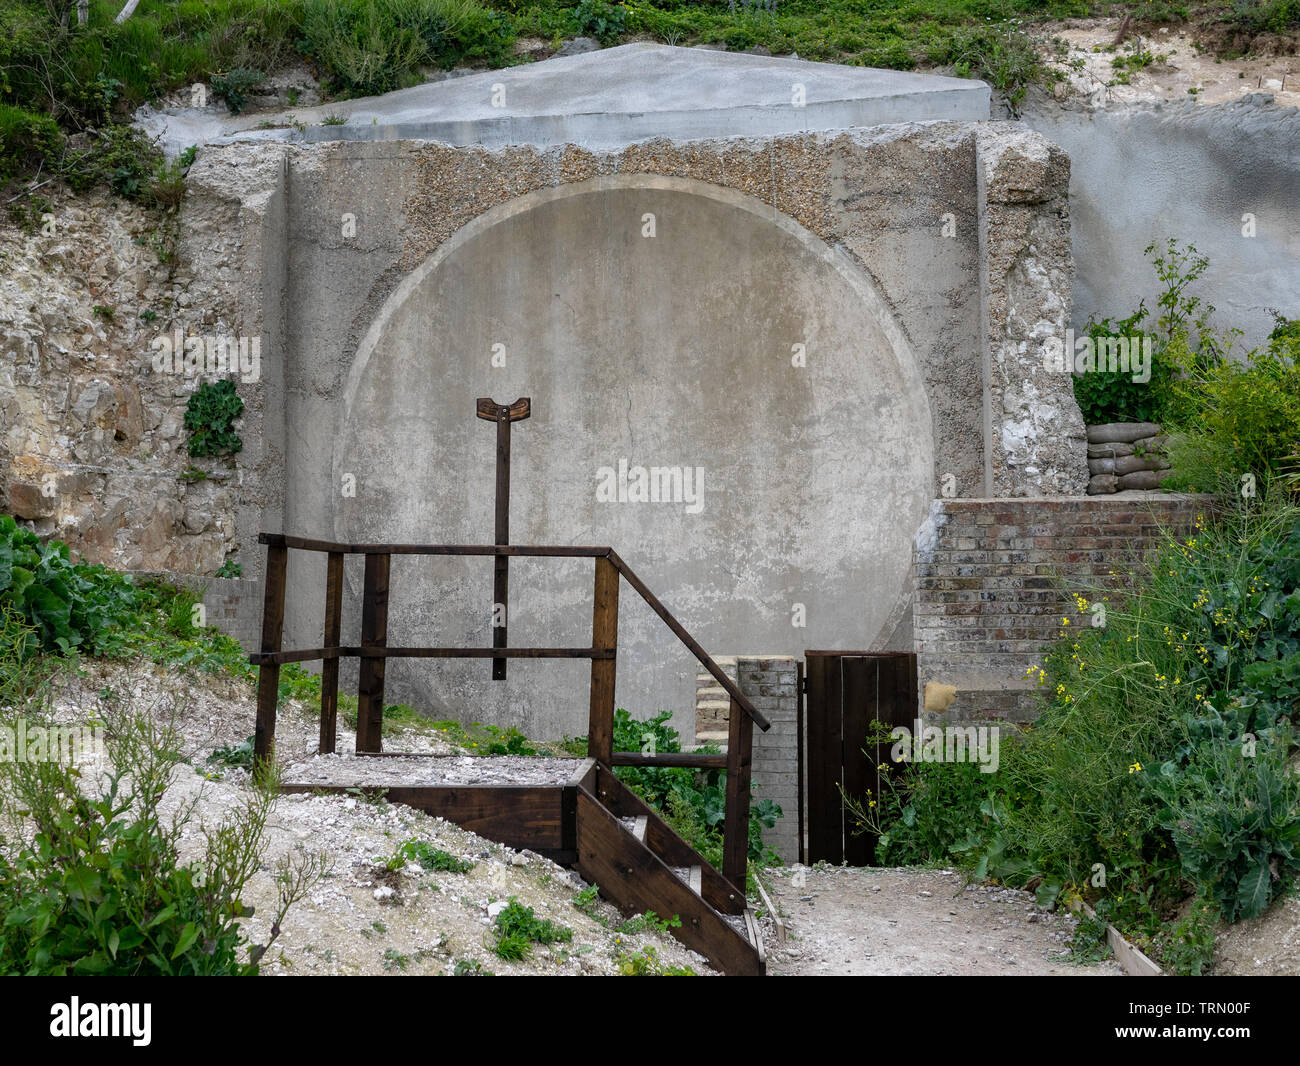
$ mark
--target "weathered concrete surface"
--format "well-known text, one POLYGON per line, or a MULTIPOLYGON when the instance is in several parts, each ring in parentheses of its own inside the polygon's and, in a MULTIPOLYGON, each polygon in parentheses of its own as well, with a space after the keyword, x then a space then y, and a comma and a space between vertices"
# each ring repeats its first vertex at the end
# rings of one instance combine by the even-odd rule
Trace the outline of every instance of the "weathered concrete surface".
POLYGON ((574 144, 592 148, 614 148, 657 136, 685 140, 725 136, 764 136, 925 120, 977 120, 989 118, 989 89, 982 81, 644 43, 634 44, 430 83, 384 95, 295 110, 282 116, 283 129, 256 129, 269 120, 266 114, 229 116, 221 104, 166 114, 143 111, 139 121, 174 154, 189 145, 228 139, 302 142, 411 139, 434 140, 460 146, 548 145, 574 144), (329 116, 346 118, 343 124, 321 125, 329 116))
POLYGON ((1143 300, 1153 310, 1161 286, 1144 248, 1171 238, 1193 243, 1211 262, 1194 291, 1213 296, 1218 326, 1242 328, 1244 346, 1260 345, 1274 324, 1266 309, 1273 308, 1294 318, 1300 309, 1300 110, 1273 106, 1270 94, 1257 94, 1233 103, 1208 107, 1192 103, 1082 110, 1042 103, 1025 110, 1024 122, 1064 149, 1071 158, 1072 245, 1076 268, 1074 327, 1080 330, 1090 317, 1125 317, 1143 300), (1248 215, 1254 218, 1253 236, 1247 236, 1248 215))
MULTIPOLYGON (((1034 134, 1007 124, 904 124, 843 135, 636 145, 612 154, 565 148, 460 149, 427 143, 231 146, 206 152, 197 165, 201 185, 264 206, 250 235, 248 273, 283 382, 283 439, 271 439, 250 499, 285 502, 267 507, 260 526, 351 540, 481 542, 491 535, 492 432, 471 417, 475 397, 532 395, 537 414, 516 431, 514 542, 607 543, 617 547, 709 649, 724 653, 760 646, 788 656, 813 645, 911 648, 911 540, 939 486, 955 471, 959 495, 978 493, 995 458, 1011 493, 1068 491, 1074 465, 1086 480, 1085 450, 1065 419, 1025 433, 1018 463, 1005 463, 986 399, 1011 390, 986 380, 986 363, 1018 387, 1043 375, 1036 348, 1004 343, 1029 331, 1046 306, 1066 315, 1062 164, 1034 134), (600 502, 597 471, 627 465, 703 469, 703 506, 600 502), (999 295, 992 320, 980 312, 984 293, 999 295), (993 271, 982 266, 982 249, 997 249, 993 271)), ((521 724, 541 736, 583 730, 585 683, 582 664, 517 663, 507 684, 488 683, 482 663, 438 664, 392 663, 392 692, 447 714, 521 724)), ((395 564, 393 642, 486 643, 490 632, 488 563, 395 564)), ((641 715, 671 707, 687 732, 695 665, 650 613, 625 599, 619 701, 641 715)), ((590 564, 513 563, 511 641, 586 643, 590 564)), ((323 560, 293 556, 287 642, 317 643, 323 560)), ((257 528, 240 525, 250 553, 257 528)))
MULTIPOLYGON (((539 191, 494 209, 461 230, 397 287, 363 338, 330 422, 334 486, 356 477, 356 497, 333 500, 289 486, 289 519, 295 528, 329 529, 342 541, 490 541, 495 433, 473 417, 475 397, 531 395, 535 415, 515 430, 511 535, 516 543, 607 544, 615 547, 708 648, 821 646, 847 637, 874 640, 909 591, 910 538, 928 506, 934 443, 916 358, 873 284, 849 259, 747 196, 688 179, 622 174, 539 191), (683 468, 700 496, 665 502, 606 502, 597 497, 600 470, 632 466, 683 468), (806 350, 806 366, 791 365, 795 345, 806 350), (655 236, 644 236, 647 215, 655 219, 655 236), (805 612, 807 629, 791 626, 805 612)), ((484 662, 442 665, 390 664, 390 677, 416 686, 422 703, 450 715, 479 711, 486 698, 506 721, 519 718, 534 732, 582 730, 586 664, 514 663, 509 683, 483 688, 484 662)), ((395 643, 489 644, 490 563, 459 560, 398 564, 390 629, 395 643)), ((512 561, 511 643, 589 645, 590 562, 512 561)), ((626 588, 620 640, 619 701, 642 712, 684 707, 697 667, 666 629, 626 588)), ((329 444, 307 428, 308 449, 292 445, 292 467, 318 486, 329 444)))
MULTIPOLYGON (((467 78, 385 98, 363 142, 209 145, 191 172, 197 195, 215 205, 248 250, 239 285, 252 323, 269 339, 254 404, 265 438, 241 493, 240 542, 253 556, 258 527, 357 541, 485 542, 491 535, 492 432, 472 417, 475 397, 531 395, 536 414, 516 432, 512 539, 517 543, 608 543, 619 550, 710 650, 797 655, 809 646, 912 647, 912 539, 934 495, 1080 493, 1087 482, 1081 424, 1064 378, 1043 379, 1039 335, 1063 325, 1069 312, 1065 158, 1023 126, 975 121, 869 123, 941 113, 951 87, 969 104, 982 85, 685 50, 628 48, 500 72, 504 109, 468 96, 483 79, 467 78), (607 502, 596 494, 602 471, 625 465, 690 474, 671 503, 607 502), (429 100, 453 101, 465 145, 397 138, 432 115, 429 100), (601 140, 605 112, 619 115, 614 147, 548 143, 553 138, 601 140), (799 71, 808 107, 791 100, 791 70, 799 71), (685 136, 715 127, 728 136, 686 141, 685 136), (805 133, 821 121, 849 128, 805 133)), ((580 662, 515 662, 507 684, 491 684, 483 663, 390 663, 390 693, 448 715, 517 724, 546 737, 585 729, 585 666, 580 662)), ((490 565, 483 561, 395 562, 392 642, 484 645, 490 640, 490 565)), ((667 706, 689 736, 695 664, 649 611, 624 598, 618 701, 641 716, 667 706)), ((585 645, 589 639, 590 563, 513 562, 511 643, 585 645)), ((286 643, 318 644, 324 559, 291 555, 286 643)), ((350 571, 345 641, 356 641, 360 566, 350 571)))

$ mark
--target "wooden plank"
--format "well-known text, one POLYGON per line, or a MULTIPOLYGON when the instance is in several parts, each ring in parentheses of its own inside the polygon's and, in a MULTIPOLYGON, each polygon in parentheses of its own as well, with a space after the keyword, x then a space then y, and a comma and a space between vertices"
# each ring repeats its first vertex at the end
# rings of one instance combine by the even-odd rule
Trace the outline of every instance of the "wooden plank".
MULTIPOLYGON (((451 786, 375 786, 373 792, 382 793, 387 802, 404 804, 443 818, 488 839, 518 849, 564 851, 565 845, 563 802, 565 785, 538 786, 455 785, 451 786)), ((345 793, 355 786, 288 783, 281 790, 287 793, 345 793)))
POLYGON ((746 930, 748 938, 758 954, 760 965, 765 966, 765 949, 759 924, 752 908, 747 908, 744 915, 746 930))
MULTIPOLYGON (((497 418, 495 521, 495 544, 506 546, 509 542, 509 510, 511 431, 512 418, 508 407, 497 406, 497 418)), ((493 612, 494 620, 498 607, 503 613, 501 624, 493 626, 493 646, 500 649, 507 646, 507 628, 509 597, 509 556, 497 555, 494 561, 494 591, 493 612)), ((497 657, 493 659, 491 676, 495 680, 507 679, 507 663, 505 657, 497 657)), ((528 418, 528 403, 524 401, 520 418, 528 418)))
POLYGON ((360 646, 340 646, 284 651, 273 654, 254 653, 249 657, 254 666, 269 662, 278 664, 352 657, 365 658, 493 658, 499 656, 513 658, 613 659, 617 655, 614 648, 521 648, 411 647, 389 646, 368 648, 360 646))
POLYGON ((595 759, 588 758, 583 761, 574 775, 567 784, 574 787, 584 786, 591 790, 595 787, 597 763, 595 759))
MULTIPOLYGON (((331 657, 324 662, 322 669, 321 707, 319 753, 332 755, 336 750, 337 705, 339 664, 337 657, 331 657)), ((323 639, 326 648, 338 647, 341 633, 342 596, 344 571, 344 557, 342 553, 329 553, 327 560, 327 575, 325 617, 323 639)))
POLYGON ((685 629, 621 558, 611 549, 608 557, 621 574, 705 668, 733 700, 737 701, 755 723, 766 732, 770 727, 770 722, 754 708, 749 700, 703 648, 685 629))
MULTIPOLYGON (((858 656, 841 657, 843 751, 842 784, 847 795, 864 804, 878 798, 879 788, 874 759, 876 745, 867 746, 867 735, 877 717, 883 671, 889 675, 884 682, 892 694, 893 681, 890 661, 858 656)), ((870 865, 874 859, 875 837, 868 833, 858 831, 859 827, 846 807, 842 812, 844 831, 844 861, 853 866, 870 865)))
MULTIPOLYGON (((262 653, 273 653, 279 651, 282 639, 285 606, 287 563, 287 547, 271 544, 268 548, 264 586, 264 606, 260 648, 262 653)), ((273 757, 280 665, 272 663, 260 666, 259 674, 254 743, 254 763, 273 757)))
MULTIPOLYGON (((358 689, 358 721, 356 739, 357 751, 382 751, 382 730, 385 671, 385 658, 364 658, 360 666, 358 689)), ((361 648, 366 649, 383 648, 387 641, 387 625, 390 555, 366 555, 362 613, 361 648)))
POLYGON ((605 546, 480 545, 346 543, 270 533, 260 533, 258 542, 268 545, 328 553, 397 555, 401 554, 463 556, 525 556, 570 558, 607 557, 612 550, 605 546))
POLYGON ((666 752, 651 754, 636 752, 614 752, 610 765, 617 766, 644 767, 658 766, 667 767, 684 767, 696 769, 725 769, 727 765, 727 755, 721 754, 666 752))
MULTIPOLYGON (((590 681, 589 736, 588 755, 607 765, 611 764, 613 751, 613 723, 615 702, 616 660, 592 660, 590 681)), ((618 625, 619 573, 608 558, 600 558, 595 561, 592 638, 593 647, 617 647, 618 625)))
POLYGON ((668 865, 674 867, 701 867, 702 895, 710 906, 721 913, 742 914, 746 904, 744 892, 730 882, 679 837, 660 816, 607 769, 599 767, 594 788, 586 786, 593 796, 597 796, 602 804, 618 817, 647 817, 645 844, 668 865))
POLYGON ((652 910, 662 918, 678 915, 682 925, 670 931, 680 942, 703 955, 729 975, 761 975, 765 968, 757 950, 673 873, 671 869, 647 847, 634 839, 614 816, 583 788, 577 794, 578 869, 586 881, 594 884, 627 915, 652 910))
POLYGON ((805 748, 805 706, 806 686, 805 663, 801 660, 796 663, 796 732, 797 774, 797 861, 802 864, 807 864, 807 848, 805 794, 806 755, 805 748))
POLYGON ((729 725, 726 780, 723 874, 733 884, 743 889, 747 881, 749 834, 749 820, 751 796, 752 742, 753 721, 733 698, 729 711, 729 725))
POLYGON ((807 741, 807 766, 808 862, 825 861, 839 866, 843 859, 842 830, 842 804, 838 790, 842 764, 840 659, 827 656, 818 656, 808 660, 807 741))

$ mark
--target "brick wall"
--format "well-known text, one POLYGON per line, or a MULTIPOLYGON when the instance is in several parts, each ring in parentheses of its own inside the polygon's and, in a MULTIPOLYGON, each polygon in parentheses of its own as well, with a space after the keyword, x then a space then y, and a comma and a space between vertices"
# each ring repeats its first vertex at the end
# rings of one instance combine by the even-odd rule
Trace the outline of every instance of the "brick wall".
POLYGON ((772 830, 764 830, 764 839, 787 864, 797 861, 797 812, 796 658, 792 657, 749 657, 737 656, 737 682, 740 689, 772 724, 768 732, 754 728, 752 776, 757 787, 754 793, 754 799, 771 799, 781 807, 784 815, 772 830))
POLYGON ((1035 715, 1035 685, 1024 677, 1028 666, 1039 661, 1043 648, 1054 640, 1063 614, 1077 620, 1070 592, 1117 584, 1130 572, 1133 559, 1156 541, 1161 526, 1190 527, 1211 505, 1205 497, 1127 492, 1102 498, 937 499, 916 544, 917 590, 913 619, 920 681, 955 685, 959 692, 945 716, 948 720, 1026 721, 1035 715))

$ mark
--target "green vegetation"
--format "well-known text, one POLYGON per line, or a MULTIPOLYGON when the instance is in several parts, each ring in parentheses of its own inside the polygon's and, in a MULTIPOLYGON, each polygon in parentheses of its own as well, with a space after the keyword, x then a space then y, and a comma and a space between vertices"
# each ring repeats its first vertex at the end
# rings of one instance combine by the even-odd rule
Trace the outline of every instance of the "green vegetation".
POLYGON ((621 976, 697 976, 690 967, 665 966, 659 959, 655 947, 647 945, 638 952, 618 956, 619 972, 621 976))
POLYGON ((1130 370, 1096 371, 1075 375, 1074 390, 1086 423, 1152 421, 1160 423, 1169 439, 1168 452, 1173 467, 1163 483, 1165 488, 1234 493, 1246 482, 1258 492, 1267 481, 1294 492, 1300 472, 1300 324, 1273 312, 1274 326, 1264 346, 1237 356, 1232 351, 1239 330, 1218 331, 1212 326, 1213 307, 1192 291, 1210 264, 1193 246, 1172 241, 1146 248, 1162 287, 1154 321, 1144 305, 1114 325, 1109 318, 1089 322, 1087 333, 1096 343, 1120 337, 1134 345, 1147 335, 1153 343, 1150 381, 1135 381, 1130 370))
POLYGON ((532 908, 520 904, 515 897, 511 897, 507 907, 498 914, 494 923, 496 939, 494 950, 499 957, 507 960, 518 961, 530 957, 533 944, 569 943, 573 937, 573 930, 555 923, 548 919, 537 919, 532 908))
MULTIPOLYGON (((909 70, 920 65, 944 65, 959 75, 986 78, 1014 107, 1043 71, 1030 34, 1045 19, 1129 12, 1143 28, 1195 17, 1206 47, 1238 55, 1260 34, 1294 33, 1300 26, 1299 0, 1239 0, 1190 8, 1171 3, 1123 4, 1102 0, 910 0, 901 4, 868 4, 858 0, 778 0, 772 3, 665 0, 292 0, 143 0, 125 23, 116 23, 118 0, 92 0, 85 26, 78 25, 74 0, 0 0, 0 184, 35 173, 64 179, 75 189, 106 182, 120 194, 166 207, 178 202, 176 180, 141 136, 123 125, 136 108, 177 92, 192 95, 202 86, 236 113, 246 108, 270 75, 294 61, 308 61, 327 92, 339 98, 379 93, 419 83, 431 71, 462 66, 499 67, 521 62, 514 45, 524 37, 554 43, 583 34, 609 45, 640 38, 680 45, 715 44, 735 50, 760 49, 821 61, 909 70), (86 134, 91 146, 71 149, 69 134, 86 134)), ((1154 60, 1148 51, 1116 56, 1117 82, 1154 60)))
POLYGON ((496 976, 493 972, 485 968, 477 960, 461 959, 456 962, 453 971, 452 976, 496 976))
POLYGON ((410 862, 414 862, 427 871, 441 871, 459 874, 469 873, 476 864, 458 858, 426 841, 412 839, 403 843, 388 861, 389 869, 398 869, 410 862))
MULTIPOLYGON (((127 578, 99 566, 71 562, 68 546, 58 541, 43 542, 33 533, 18 526, 12 517, 0 514, 0 609, 11 611, 32 628, 41 649, 66 653, 76 648, 92 653, 106 653, 122 647, 128 630, 138 624, 142 602, 139 592, 127 578)), ((16 640, 25 649, 29 641, 7 630, 4 640, 16 640)), ((12 649, 15 644, 4 644, 0 651, 12 649)))
POLYGON ((619 934, 628 935, 650 931, 666 935, 671 929, 680 928, 682 924, 679 916, 673 915, 666 919, 659 918, 654 911, 647 911, 627 919, 615 926, 614 931, 619 934))
MULTIPOLYGON (((249 792, 245 805, 227 813, 219 824, 198 826, 203 845, 199 859, 181 860, 180 843, 194 814, 191 807, 164 814, 162 797, 180 759, 180 738, 169 722, 129 710, 107 689, 96 712, 111 771, 91 781, 69 760, 0 759, 0 973, 35 975, 204 975, 257 973, 259 960, 278 935, 285 914, 326 871, 320 855, 281 864, 275 872, 280 891, 267 944, 249 945, 240 923, 248 913, 240 898, 250 877, 259 867, 276 783, 249 792)), ((28 730, 55 728, 47 693, 25 667, 21 641, 10 639, 0 652, 4 699, 0 705, 0 724, 12 731, 21 720, 28 730)), ((8 629, 25 625, 7 611, 8 629)), ((27 626, 33 646, 38 632, 27 626)))
MULTIPOLYGON (((614 773, 652 807, 661 812, 667 822, 710 864, 721 869, 725 812, 725 771, 662 767, 618 767, 614 773)), ((661 753, 682 751, 679 734, 667 724, 672 712, 664 711, 645 721, 634 720, 626 710, 619 708, 615 713, 613 746, 615 751, 640 751, 648 746, 661 753)), ((751 803, 748 850, 750 862, 765 865, 779 864, 779 859, 762 841, 762 828, 772 828, 784 812, 772 800, 756 799, 751 803)), ((572 743, 574 751, 585 752, 587 738, 577 738, 572 743)), ((716 748, 706 747, 697 750, 716 752, 716 748)))
POLYGON ((1189 536, 1170 533, 1135 573, 1124 596, 1096 593, 1105 610, 1105 626, 1092 626, 1093 604, 1081 594, 1061 625, 1061 637, 1034 673, 1045 693, 1043 714, 1016 740, 1004 740, 999 774, 980 775, 964 764, 924 764, 906 769, 876 810, 858 811, 870 829, 882 833, 889 862, 966 862, 976 876, 1034 889, 1044 904, 1068 894, 1083 896, 1141 947, 1181 972, 1201 972, 1214 916, 1229 922, 1258 916, 1293 884, 1300 871, 1300 777, 1287 768, 1297 746, 1293 723, 1300 708, 1300 512, 1282 492, 1222 499, 1216 521, 1202 520, 1189 536))
POLYGON ((233 429, 233 424, 243 412, 244 402, 237 394, 234 383, 227 378, 213 382, 202 382, 189 399, 183 425, 191 434, 188 447, 190 455, 195 457, 227 455, 242 450, 242 440, 233 429))

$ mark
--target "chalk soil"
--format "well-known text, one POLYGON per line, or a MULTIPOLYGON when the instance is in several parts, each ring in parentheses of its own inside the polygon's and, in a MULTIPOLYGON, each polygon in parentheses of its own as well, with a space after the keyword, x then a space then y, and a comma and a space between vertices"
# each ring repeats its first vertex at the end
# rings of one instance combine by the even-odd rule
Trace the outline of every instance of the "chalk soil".
POLYGON ((960 872, 947 870, 832 867, 820 868, 795 867, 770 870, 766 879, 773 889, 773 900, 790 930, 784 945, 768 940, 768 972, 772 975, 1122 975, 1114 961, 1079 967, 1066 961, 1076 919, 1038 907, 1032 895, 1017 890, 966 883, 960 872))

